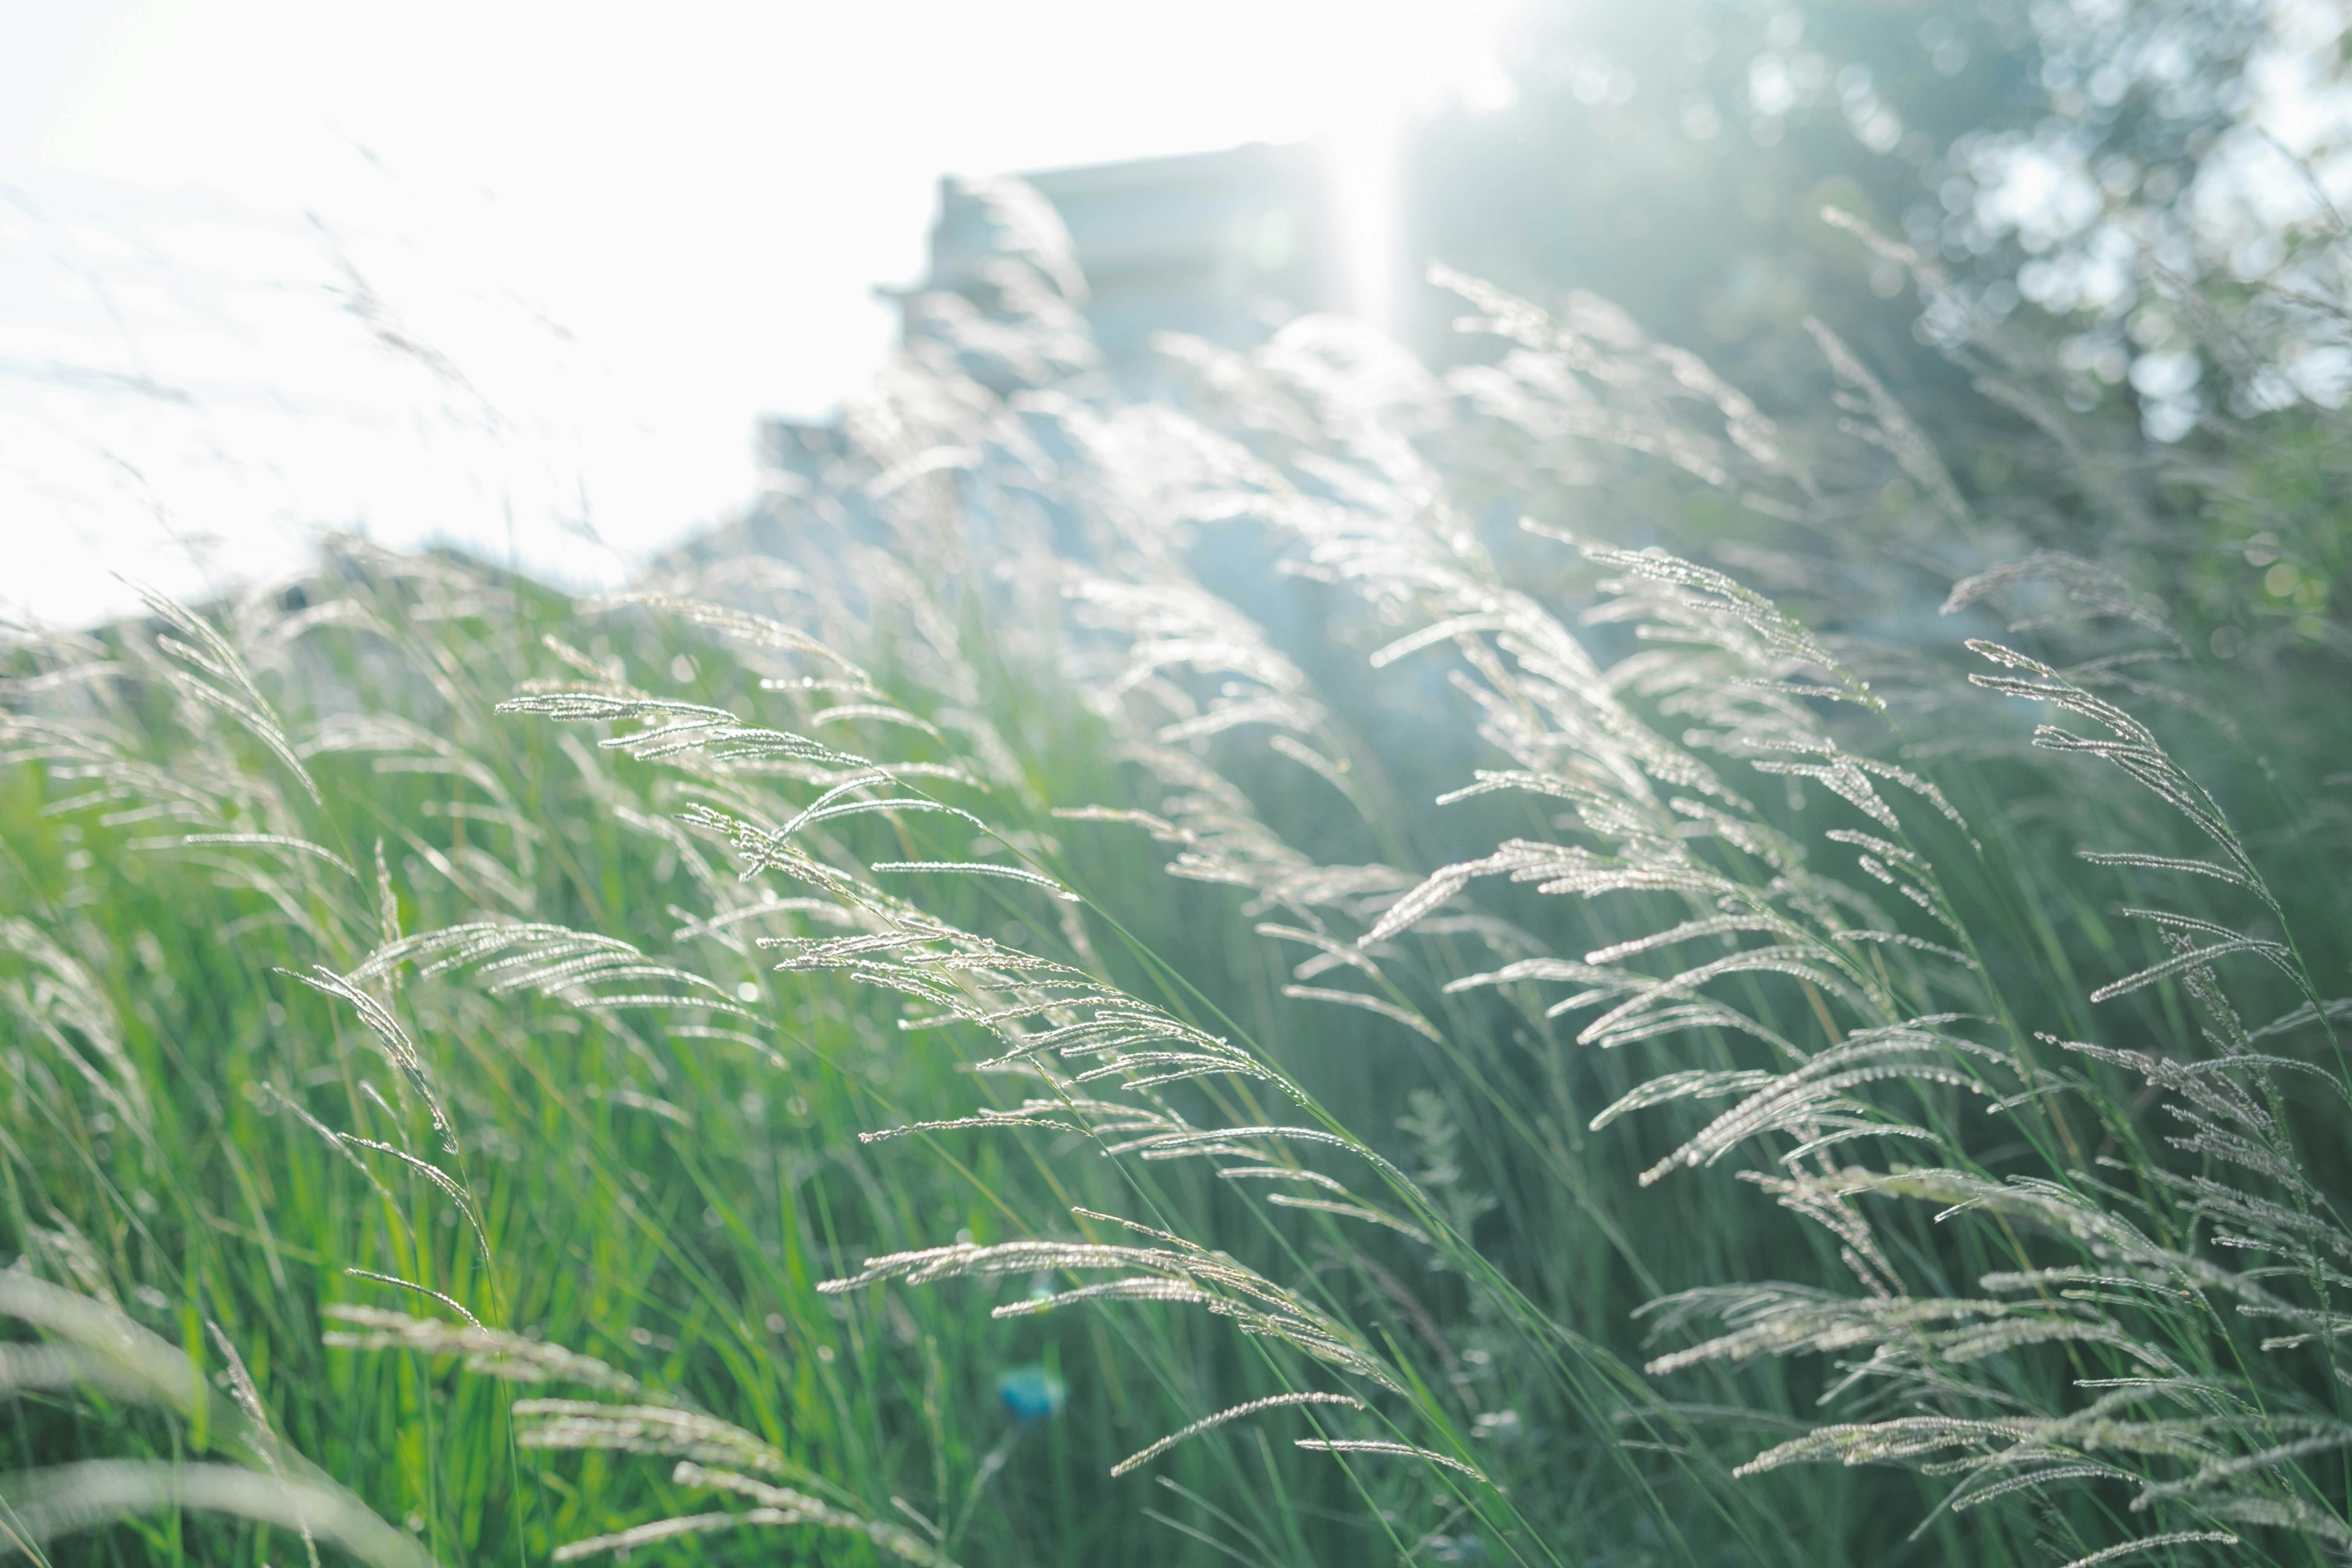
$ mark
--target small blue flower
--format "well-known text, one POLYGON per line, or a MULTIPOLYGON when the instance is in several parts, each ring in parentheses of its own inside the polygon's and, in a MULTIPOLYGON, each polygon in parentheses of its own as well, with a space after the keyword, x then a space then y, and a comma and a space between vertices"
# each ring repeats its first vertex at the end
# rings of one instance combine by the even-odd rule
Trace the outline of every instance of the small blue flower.
POLYGON ((1058 1414, 1066 1400, 1067 1387, 1064 1380, 1043 1366, 1033 1364, 1005 1370, 997 1379, 996 1391, 1000 1400, 1011 1413, 1024 1422, 1058 1414))

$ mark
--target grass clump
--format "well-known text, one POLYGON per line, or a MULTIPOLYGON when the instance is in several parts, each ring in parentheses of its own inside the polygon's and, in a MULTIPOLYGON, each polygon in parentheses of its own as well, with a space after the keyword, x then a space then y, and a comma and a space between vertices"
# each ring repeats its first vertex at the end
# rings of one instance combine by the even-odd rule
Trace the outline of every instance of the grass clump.
POLYGON ((1878 367, 1815 323, 1813 379, 1765 404, 1592 300, 1551 311, 1452 274, 1480 352, 1441 377, 1339 322, 1301 321, 1247 354, 1171 339, 1169 398, 1122 405, 1072 356, 1056 268, 1005 257, 989 308, 943 312, 779 499, 595 603, 457 562, 338 545, 300 582, 16 650, 5 723, 5 1241, 45 1338, 9 1345, 17 1531, 105 1561, 338 1548, 483 1562, 794 1551, 836 1562, 2323 1562, 2345 1549, 2345 1119, 2341 637, 2315 559, 2275 606, 2216 564, 2243 530, 2342 437, 2324 410, 2259 425, 2173 453, 2046 410, 2032 351, 1984 331, 1948 345, 1993 392, 2004 480, 1915 423, 1878 367), (72 1347, 102 1331, 196 1392, 143 1398, 72 1347), (310 1465, 401 1529, 368 1535, 310 1465))

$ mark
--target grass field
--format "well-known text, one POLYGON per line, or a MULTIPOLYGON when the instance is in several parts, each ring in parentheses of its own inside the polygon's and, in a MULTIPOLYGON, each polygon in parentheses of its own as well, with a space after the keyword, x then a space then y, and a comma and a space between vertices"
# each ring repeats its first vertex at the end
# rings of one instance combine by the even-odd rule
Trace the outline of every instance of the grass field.
POLYGON ((1555 315, 1457 279, 1488 353, 1443 380, 1332 323, 1300 322, 1252 355, 1170 343, 1184 390, 1142 406, 973 368, 1034 321, 914 353, 851 413, 847 454, 610 602, 584 603, 467 563, 337 543, 302 580, 12 652, 0 774, 0 1250, 10 1255, 3 1527, 48 1562, 539 1562, 613 1552, 652 1562, 1830 1563, 2335 1561, 2348 1546, 2343 1363, 2348 818, 2340 416, 2293 407, 2153 449, 2108 414, 2052 415, 2030 351, 1970 345, 1998 397, 1962 418, 1818 329, 1812 381, 1759 403, 1587 300, 1555 315))

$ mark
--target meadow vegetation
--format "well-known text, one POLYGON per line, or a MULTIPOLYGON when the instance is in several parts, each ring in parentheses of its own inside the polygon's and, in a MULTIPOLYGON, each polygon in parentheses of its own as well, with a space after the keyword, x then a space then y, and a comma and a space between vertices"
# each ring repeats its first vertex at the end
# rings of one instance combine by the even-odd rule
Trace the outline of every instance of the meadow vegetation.
MULTIPOLYGON (((0 1531, 48 1562, 632 1562, 1787 1563, 2336 1562, 2352 1548, 2347 1460, 2352 827, 2341 413, 2273 396, 2156 446, 2116 406, 2070 409, 2050 344, 1971 312, 1932 266, 1846 220, 1844 241, 1906 268, 1979 408, 1945 430, 1906 413, 1906 376, 1809 322, 1777 384, 1745 390, 1590 296, 1537 305, 1441 269, 1474 351, 1441 374, 1348 322, 1306 318, 1248 353, 1170 339, 1164 396, 1122 402, 1090 367, 1069 269, 1033 195, 1006 185, 983 297, 932 311, 826 454, 624 595, 588 602, 473 563, 336 542, 300 579, 10 650, 0 738, 0 1307, 17 1326, 0 1351, 0 1531)), ((2181 294, 2171 307, 2222 363, 2250 311, 2336 330, 2315 302, 2181 294)))

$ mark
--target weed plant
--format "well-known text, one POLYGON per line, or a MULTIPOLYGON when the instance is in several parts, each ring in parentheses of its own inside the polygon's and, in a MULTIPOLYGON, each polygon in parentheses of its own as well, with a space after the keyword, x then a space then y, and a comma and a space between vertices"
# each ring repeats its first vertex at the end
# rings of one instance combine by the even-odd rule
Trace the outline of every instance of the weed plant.
MULTIPOLYGON (((1914 424, 1880 368, 1815 323, 1810 379, 1755 398, 1587 297, 1549 310, 1442 270, 1483 351, 1442 377, 1344 322, 1304 319, 1250 353, 1169 339, 1167 397, 1124 405, 1091 367, 1068 260, 1033 195, 1003 186, 985 286, 919 310, 908 353, 764 505, 590 603, 471 563, 339 542, 300 580, 15 649, 0 736, 0 1237, 7 1407, 0 1529, 45 1561, 688 1562, 1788 1563, 2336 1562, 2352 1547, 2347 1464, 2347 858, 2341 416, 2308 406, 2225 421, 2169 449, 2053 397, 2035 345, 1980 321, 1943 342, 1990 397, 1959 450, 1914 424)), ((1954 321, 1935 271, 1868 235, 1954 321)))

